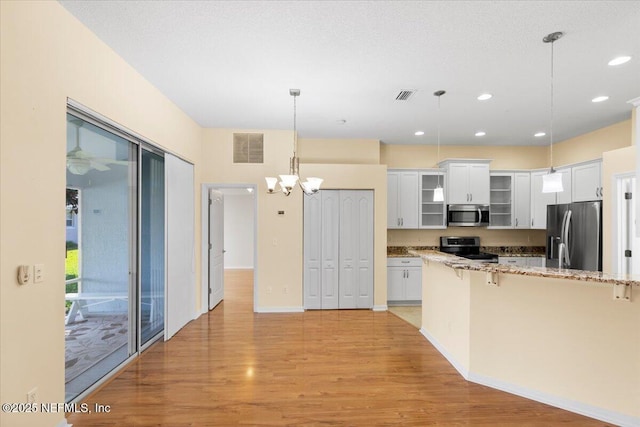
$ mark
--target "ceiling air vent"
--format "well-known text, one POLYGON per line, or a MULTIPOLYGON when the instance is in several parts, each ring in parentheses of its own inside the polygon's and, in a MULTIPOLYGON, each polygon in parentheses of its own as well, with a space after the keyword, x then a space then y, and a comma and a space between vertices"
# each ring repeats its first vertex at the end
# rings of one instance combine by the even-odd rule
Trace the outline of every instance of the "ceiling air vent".
POLYGON ((233 163, 263 163, 263 143, 264 135, 261 133, 233 133, 233 163))
POLYGON ((416 90, 403 90, 399 92, 395 99, 398 101, 406 101, 410 98, 415 94, 416 90))

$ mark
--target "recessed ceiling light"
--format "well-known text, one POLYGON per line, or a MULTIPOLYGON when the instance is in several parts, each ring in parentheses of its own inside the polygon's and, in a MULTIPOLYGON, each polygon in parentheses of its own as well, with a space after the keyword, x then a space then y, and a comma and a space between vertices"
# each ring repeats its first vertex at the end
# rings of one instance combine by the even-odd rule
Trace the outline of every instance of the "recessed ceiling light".
POLYGON ((534 134, 534 137, 542 137, 546 135, 546 133, 544 132, 538 132, 534 134))
POLYGON ((629 56, 619 56, 621 57, 617 57, 608 62, 608 65, 611 66, 615 66, 623 64, 629 61, 632 58, 629 56))
POLYGON ((483 94, 482 94, 476 98, 479 100, 482 101, 490 99, 494 95, 487 93, 483 94))
POLYGON ((420 136, 424 135, 425 132, 423 131, 417 131, 413 134, 416 136, 420 136))
POLYGON ((479 137, 487 135, 486 134, 486 132, 482 131, 478 131, 480 132, 476 132, 475 135, 475 136, 479 137))
POLYGON ((593 103, 597 103, 605 101, 609 99, 609 97, 607 96, 599 96, 592 99, 592 101, 593 103))

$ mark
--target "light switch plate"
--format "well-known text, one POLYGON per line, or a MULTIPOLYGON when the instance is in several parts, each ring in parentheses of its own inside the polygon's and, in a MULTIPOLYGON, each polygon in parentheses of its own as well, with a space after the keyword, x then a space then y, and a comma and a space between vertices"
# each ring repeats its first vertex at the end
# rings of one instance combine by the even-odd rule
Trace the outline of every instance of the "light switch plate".
POLYGON ((44 279, 44 264, 35 264, 34 267, 34 283, 38 283, 43 281, 44 279))

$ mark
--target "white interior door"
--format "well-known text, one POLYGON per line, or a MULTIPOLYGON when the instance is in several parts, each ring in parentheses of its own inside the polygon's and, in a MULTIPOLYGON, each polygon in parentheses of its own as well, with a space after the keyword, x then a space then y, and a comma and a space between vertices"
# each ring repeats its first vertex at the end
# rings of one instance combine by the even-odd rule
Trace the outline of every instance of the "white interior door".
POLYGON ((322 232, 321 239, 322 267, 321 275, 322 301, 321 305, 322 309, 337 309, 339 306, 339 230, 339 203, 340 195, 338 190, 324 190, 320 192, 322 209, 321 228, 322 232))
POLYGON ((224 296, 224 197, 222 192, 212 189, 209 194, 209 309, 212 309, 223 300, 224 296))
POLYGON ((317 193, 312 195, 304 195, 304 275, 303 281, 304 285, 304 305, 305 309, 322 309, 322 291, 321 274, 322 264, 321 241, 322 236, 321 221, 321 193, 317 193))

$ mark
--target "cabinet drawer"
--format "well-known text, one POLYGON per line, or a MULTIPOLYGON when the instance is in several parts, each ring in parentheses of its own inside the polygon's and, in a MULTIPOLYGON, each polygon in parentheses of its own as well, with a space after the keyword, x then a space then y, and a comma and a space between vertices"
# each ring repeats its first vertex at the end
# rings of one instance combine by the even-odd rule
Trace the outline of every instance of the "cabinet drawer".
POLYGON ((418 257, 395 257, 387 259, 387 267, 421 267, 422 263, 422 259, 418 257))

